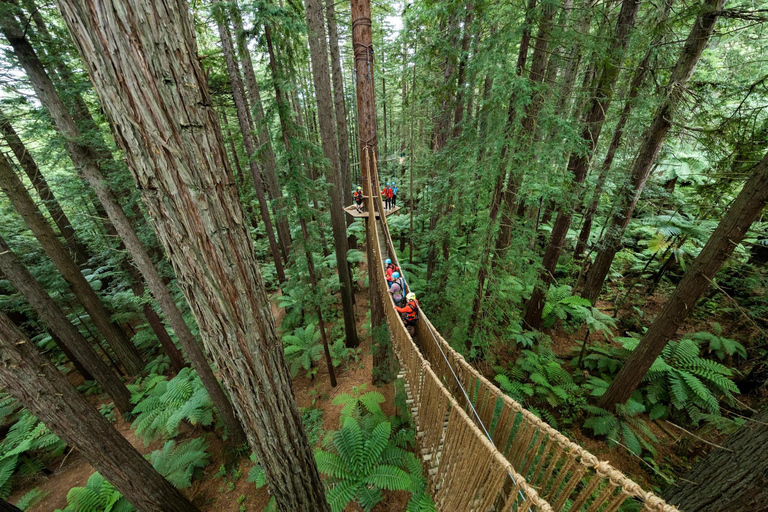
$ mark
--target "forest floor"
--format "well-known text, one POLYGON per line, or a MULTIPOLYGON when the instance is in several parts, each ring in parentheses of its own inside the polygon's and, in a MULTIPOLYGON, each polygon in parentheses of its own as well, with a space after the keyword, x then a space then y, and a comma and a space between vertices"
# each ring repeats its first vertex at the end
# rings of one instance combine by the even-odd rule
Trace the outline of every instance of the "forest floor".
MULTIPOLYGON (((176 442, 203 436, 209 444, 211 463, 204 468, 201 478, 194 480, 191 487, 182 491, 201 511, 230 512, 262 512, 270 499, 266 486, 258 490, 246 479, 253 464, 246 454, 232 461, 233 456, 219 436, 209 430, 182 425, 176 442)), ((313 380, 300 376, 293 380, 293 388, 299 408, 314 407, 323 411, 322 429, 326 432, 339 429, 341 406, 332 405, 333 398, 342 393, 351 393, 353 388, 367 383, 366 391, 376 390, 382 393, 387 401, 381 406, 387 415, 394 414, 394 385, 376 387, 371 384, 372 357, 370 339, 367 335, 361 340, 359 361, 336 367, 337 387, 331 388, 327 369, 322 362, 313 380)), ((35 488, 45 494, 45 498, 27 511, 34 512, 49 512, 67 507, 66 496, 71 487, 83 487, 95 470, 78 451, 74 450, 50 463, 51 474, 45 475, 39 473, 16 486, 8 501, 14 503, 26 493, 35 488)), ((137 450, 146 455, 162 447, 165 440, 158 440, 146 445, 135 436, 130 424, 115 411, 117 419, 115 426, 137 450)), ((405 510, 410 495, 405 492, 386 492, 384 500, 374 508, 374 512, 397 512, 405 510)), ((364 290, 356 294, 356 312, 358 332, 363 333, 362 326, 366 321, 368 291, 364 290)), ((272 308, 278 327, 285 313, 273 304, 272 308)), ((363 509, 352 503, 344 512, 358 512, 363 509)))

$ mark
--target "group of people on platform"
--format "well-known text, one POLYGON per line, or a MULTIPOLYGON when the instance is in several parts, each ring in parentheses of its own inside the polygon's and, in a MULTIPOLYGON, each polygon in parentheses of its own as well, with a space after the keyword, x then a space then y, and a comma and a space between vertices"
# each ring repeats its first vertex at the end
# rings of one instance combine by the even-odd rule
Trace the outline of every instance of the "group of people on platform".
POLYGON ((395 304, 395 308, 401 315, 404 324, 411 336, 415 338, 416 334, 416 327, 419 317, 419 306, 416 298, 416 294, 412 292, 406 293, 406 287, 404 278, 400 274, 400 269, 389 259, 385 259, 386 269, 386 279, 388 286, 388 292, 390 293, 395 304))
MULTIPOLYGON (((388 182, 381 192, 381 195, 385 206, 385 210, 390 210, 396 207, 398 188, 395 182, 388 182)), ((365 198, 362 187, 358 186, 353 194, 356 210, 358 213, 362 213, 364 208, 364 200, 365 198)))

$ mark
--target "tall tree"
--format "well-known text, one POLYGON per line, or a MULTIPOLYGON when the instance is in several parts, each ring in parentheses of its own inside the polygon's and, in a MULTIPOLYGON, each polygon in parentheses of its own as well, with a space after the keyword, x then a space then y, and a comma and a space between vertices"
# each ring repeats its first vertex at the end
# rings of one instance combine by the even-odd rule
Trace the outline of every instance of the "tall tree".
POLYGON ((686 512, 723 512, 740 510, 745 511, 764 511, 768 502, 768 406, 763 409, 731 435, 722 444, 696 463, 685 475, 668 488, 664 495, 664 500, 686 512))
POLYGON ((359 343, 354 312, 352 279, 348 267, 347 258, 348 246, 346 232, 345 215, 341 197, 342 182, 339 163, 336 133, 334 125, 333 104, 326 38, 321 0, 305 0, 305 12, 308 30, 308 36, 311 55, 311 62, 323 154, 329 163, 325 173, 330 199, 330 213, 345 327, 346 347, 356 347, 359 343))
POLYGON ((594 302, 598 298, 615 255, 620 248, 622 239, 666 135, 670 128, 684 94, 685 87, 691 76, 714 30, 715 25, 726 0, 704 0, 701 4, 700 12, 694 22, 688 37, 667 84, 662 103, 658 107, 651 123, 641 138, 642 143, 635 157, 627 185, 621 195, 616 199, 617 203, 598 254, 586 277, 582 296, 594 302))
MULTIPOLYGON (((581 137, 586 147, 586 152, 573 152, 569 160, 568 170, 574 175, 570 193, 577 196, 585 179, 610 105, 625 49, 636 18, 640 0, 623 0, 607 56, 603 61, 600 77, 595 89, 593 97, 584 119, 581 137)), ((528 328, 537 329, 541 326, 545 295, 553 278, 557 262, 574 214, 572 203, 565 203, 559 209, 544 257, 539 280, 527 304, 523 322, 528 328)))
POLYGON ((197 321, 205 345, 215 361, 250 443, 265 471, 269 487, 281 511, 310 510, 329 511, 325 494, 291 389, 290 379, 249 234, 244 224, 244 214, 234 189, 218 122, 200 63, 188 4, 182 0, 127 0, 121 7, 91 0, 60 0, 59 6, 91 77, 99 77, 93 83, 119 143, 126 152, 129 166, 151 214, 152 223, 171 261, 181 287, 197 321))
POLYGON ((274 216, 281 250, 287 264, 291 242, 291 238, 287 215, 287 205, 277 178, 277 165, 275 156, 272 146, 268 123, 266 122, 259 88, 250 52, 248 48, 246 34, 243 26, 242 13, 235 0, 229 3, 229 11, 235 30, 238 51, 245 80, 245 86, 259 142, 259 156, 263 166, 265 180, 269 194, 272 200, 274 216))
POLYGON ((87 281, 74 261, 47 221, 40 212, 6 157, 0 152, 0 186, 21 216, 27 226, 34 234, 43 249, 67 282, 78 300, 83 306, 98 329, 104 336, 127 371, 132 374, 138 374, 143 370, 144 364, 137 350, 121 329, 111 321, 110 314, 94 290, 87 281))
MULTIPOLYGON (((325 0, 326 16, 326 21, 328 28, 328 38, 330 51, 336 126, 336 131, 338 143, 339 169, 341 176, 341 193, 342 203, 346 206, 352 204, 352 185, 350 161, 349 138, 347 123, 347 113, 344 92, 344 79, 342 71, 339 44, 339 38, 334 0, 325 0)), ((346 219, 349 226, 354 220, 351 216, 346 219)))
POLYGON ((144 457, 83 397, 75 389, 17 328, 4 314, 0 313, 0 384, 53 432, 78 450, 94 468, 122 493, 129 502, 139 510, 150 512, 193 512, 198 510, 183 495, 158 473, 144 457))
POLYGON ((89 343, 69 320, 56 303, 31 274, 0 235, 0 270, 11 283, 26 299, 41 319, 61 342, 95 379, 112 399, 118 409, 124 414, 129 413, 133 407, 130 402, 130 392, 117 376, 98 355, 89 343))
POLYGON ((667 302, 626 362, 600 401, 601 407, 612 408, 616 404, 623 404, 632 394, 644 377, 648 370, 691 311, 702 294, 710 285, 717 272, 733 252, 751 225, 762 212, 768 200, 768 152, 757 166, 752 176, 745 184, 696 259, 688 268, 684 276, 667 302))
POLYGON ((228 18, 223 8, 217 4, 214 8, 214 13, 225 58, 240 127, 256 194, 259 204, 259 208, 274 262, 277 275, 280 282, 285 282, 286 278, 279 248, 273 227, 263 181, 256 154, 256 147, 252 135, 253 121, 248 107, 240 71, 235 58, 231 34, 228 23, 228 18))
POLYGON ((15 156, 21 167, 29 179, 67 244, 70 254, 78 265, 82 265, 88 261, 88 252, 84 245, 78 240, 73 227, 32 156, 28 151, 13 127, 10 121, 2 111, 0 111, 0 132, 15 156))

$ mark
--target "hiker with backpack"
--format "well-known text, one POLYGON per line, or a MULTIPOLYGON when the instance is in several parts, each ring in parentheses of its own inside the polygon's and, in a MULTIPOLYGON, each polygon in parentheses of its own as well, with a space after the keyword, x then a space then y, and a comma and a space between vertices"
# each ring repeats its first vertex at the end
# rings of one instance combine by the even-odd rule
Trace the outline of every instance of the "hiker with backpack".
POLYGON ((398 272, 393 272, 392 276, 392 280, 389 284, 388 292, 392 295, 392 298, 396 307, 400 307, 404 298, 405 290, 405 284, 403 279, 398 272))
POLYGON ((362 213, 364 198, 362 187, 358 186, 356 191, 354 193, 354 198, 356 209, 358 213, 362 213))
POLYGON ((398 189, 395 182, 392 182, 391 191, 391 207, 394 208, 396 207, 396 201, 397 197, 398 189))
POLYGON ((404 307, 395 306, 395 309, 401 314, 405 326, 412 338, 416 339, 416 328, 419 317, 419 305, 415 293, 411 292, 406 295, 406 303, 404 307))

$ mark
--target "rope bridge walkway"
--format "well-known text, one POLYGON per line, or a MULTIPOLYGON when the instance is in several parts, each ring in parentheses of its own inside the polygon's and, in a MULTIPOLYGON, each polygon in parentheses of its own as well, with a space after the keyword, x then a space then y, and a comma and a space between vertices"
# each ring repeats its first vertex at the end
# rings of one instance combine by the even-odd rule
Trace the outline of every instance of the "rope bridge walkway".
MULTIPOLYGON (((384 259, 389 258, 399 266, 385 218, 376 214, 374 222, 375 229, 371 229, 373 261, 378 263, 382 272, 376 282, 393 342, 393 349, 401 365, 401 372, 417 431, 417 438, 431 493, 439 511, 505 512, 522 511, 616 512, 624 504, 638 503, 636 510, 659 512, 678 511, 653 494, 647 492, 605 461, 601 461, 503 393, 473 367, 445 341, 421 309, 417 329, 418 344, 411 338, 394 306, 384 275, 384 259)), ((384 211, 381 199, 367 198, 366 211, 384 211)), ((374 182, 368 190, 379 190, 375 159, 373 171, 374 182)))

